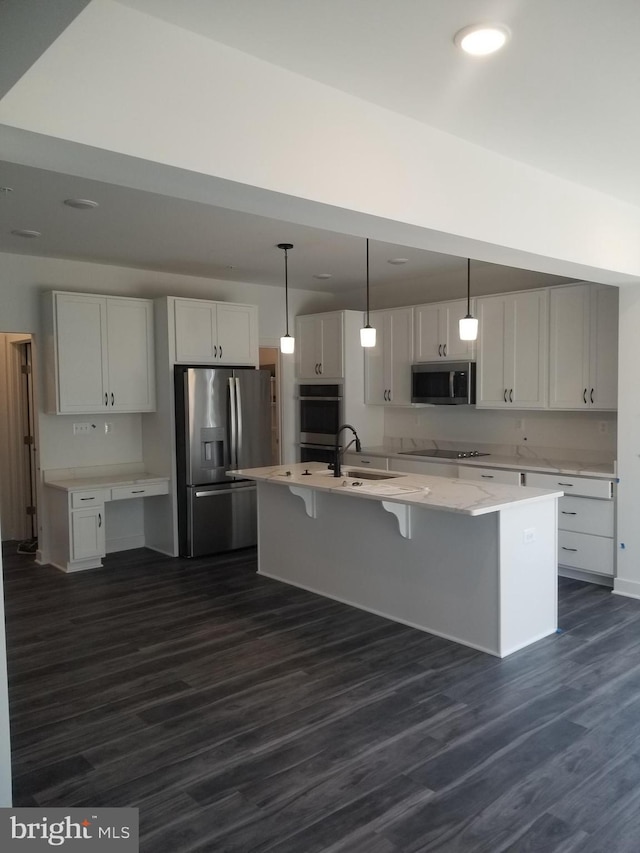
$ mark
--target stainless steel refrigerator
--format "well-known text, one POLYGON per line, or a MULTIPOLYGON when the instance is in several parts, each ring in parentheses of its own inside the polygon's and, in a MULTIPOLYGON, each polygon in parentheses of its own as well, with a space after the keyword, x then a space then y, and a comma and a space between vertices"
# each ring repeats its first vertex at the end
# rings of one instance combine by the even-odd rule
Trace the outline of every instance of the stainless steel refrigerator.
POLYGON ((175 377, 179 541, 181 556, 192 557, 206 555, 255 545, 257 540, 256 487, 253 481, 227 476, 227 471, 239 468, 261 467, 271 464, 270 372, 265 370, 175 366, 175 377))

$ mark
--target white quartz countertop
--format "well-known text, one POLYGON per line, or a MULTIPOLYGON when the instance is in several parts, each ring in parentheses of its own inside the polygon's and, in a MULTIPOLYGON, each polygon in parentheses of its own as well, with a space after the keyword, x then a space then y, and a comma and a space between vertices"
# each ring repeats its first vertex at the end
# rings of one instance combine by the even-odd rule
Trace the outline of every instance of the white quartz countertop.
MULTIPOLYGON (((299 488, 304 487, 315 490, 340 494, 355 498, 402 503, 431 509, 475 516, 500 511, 513 506, 561 497, 564 492, 518 486, 495 484, 451 478, 380 471, 384 475, 388 475, 389 479, 372 480, 343 476, 336 479, 324 464, 312 462, 241 470, 229 473, 239 474, 250 479, 299 488)), ((345 465, 344 469, 352 472, 358 470, 356 466, 345 465)), ((372 474, 371 469, 362 469, 363 474, 372 474)))
POLYGON ((168 477, 163 477, 148 473, 140 472, 141 473, 116 475, 66 478, 46 481, 46 486, 66 491, 115 487, 131 485, 148 485, 168 482, 168 477))
MULTIPOLYGON (((542 456, 530 455, 512 455, 502 452, 490 453, 482 457, 453 459, 427 456, 382 446, 363 448, 362 455, 377 456, 391 459, 395 458, 472 467, 492 467, 513 470, 592 477, 607 479, 615 479, 615 461, 596 462, 578 458, 559 458, 542 456)), ((473 443, 467 443, 470 448, 473 443)))

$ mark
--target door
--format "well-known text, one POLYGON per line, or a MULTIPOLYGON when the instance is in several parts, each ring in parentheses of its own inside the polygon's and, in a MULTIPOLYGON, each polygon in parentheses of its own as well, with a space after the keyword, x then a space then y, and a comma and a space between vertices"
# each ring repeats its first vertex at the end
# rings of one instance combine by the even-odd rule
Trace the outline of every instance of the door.
MULTIPOLYGON (((231 406, 235 402, 236 407, 237 467, 242 468, 263 467, 271 464, 271 443, 270 372, 266 370, 235 370, 232 377, 233 389, 231 396, 231 406)), ((231 410, 231 420, 233 425, 234 414, 231 410)))
POLYGON ((617 409, 618 329, 618 292, 616 288, 596 285, 591 287, 590 360, 590 379, 589 402, 592 409, 611 410, 617 409))
POLYGON ((547 404, 548 342, 548 293, 544 291, 531 291, 511 296, 509 300, 511 325, 510 352, 512 378, 509 383, 509 402, 520 408, 545 408, 547 404))
POLYGON ((478 300, 479 336, 480 341, 477 376, 477 407, 485 406, 495 408, 503 408, 509 405, 506 392, 507 386, 505 375, 505 342, 508 332, 508 309, 506 297, 483 297, 478 300))
POLYGON ((301 379, 312 379, 319 376, 319 366, 322 358, 321 349, 321 319, 312 315, 299 317, 296 320, 297 377, 301 379))
POLYGON ((217 304, 217 330, 218 360, 224 363, 232 365, 255 365, 258 360, 258 349, 257 312, 253 306, 234 305, 222 303, 217 304))
POLYGON ((209 363, 217 360, 216 317, 216 304, 198 300, 176 300, 174 306, 176 361, 196 363, 200 362, 209 363))
POLYGON ((550 304, 550 408, 571 409, 586 409, 589 402, 589 350, 590 314, 589 285, 577 285, 551 289, 550 304))
POLYGON ((320 374, 326 379, 330 378, 339 379, 343 377, 344 370, 343 365, 343 323, 341 312, 321 317, 321 345, 320 374))
POLYGON ((56 364, 58 379, 59 413, 78 413, 105 412, 108 388, 107 363, 107 326, 105 298, 77 294, 57 294, 55 298, 56 326, 56 364))
POLYGON ((255 546, 257 542, 256 484, 249 481, 228 482, 213 486, 197 486, 187 488, 187 522, 185 530, 186 537, 181 543, 181 556, 195 557, 223 552, 239 548, 255 546))
POLYGON ((231 455, 231 425, 229 417, 230 383, 233 373, 230 369, 212 368, 177 368, 176 375, 180 378, 177 384, 177 395, 178 453, 183 455, 178 467, 184 464, 186 485, 195 485, 226 481, 225 472, 234 465, 231 455))
POLYGON ((71 535, 71 560, 76 561, 105 555, 105 548, 104 505, 78 510, 74 510, 70 513, 71 535))
POLYGON ((153 304, 146 300, 142 301, 108 298, 107 303, 108 381, 109 394, 108 407, 110 411, 134 412, 151 411, 155 406, 153 319, 153 304))

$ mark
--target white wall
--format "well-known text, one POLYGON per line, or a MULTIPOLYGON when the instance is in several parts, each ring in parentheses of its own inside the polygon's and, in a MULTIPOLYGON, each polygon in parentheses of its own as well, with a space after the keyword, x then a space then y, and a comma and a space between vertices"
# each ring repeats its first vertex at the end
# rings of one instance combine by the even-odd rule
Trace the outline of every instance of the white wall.
POLYGON ((156 192, 195 193, 199 200, 339 231, 586 280, 619 283, 640 278, 640 209, 501 155, 160 20, 108 0, 93 0, 0 102, 0 122, 39 135, 45 149, 48 136, 77 145, 64 168, 78 170, 81 159, 93 155, 92 177, 135 185, 156 166, 149 189, 156 192), (101 169, 102 152, 138 160, 108 177, 101 169), (201 81, 210 80, 203 109, 201 81))
POLYGON ((574 451, 594 451, 615 459, 617 419, 614 412, 502 411, 477 409, 473 407, 441 407, 385 410, 385 437, 395 439, 406 438, 420 440, 430 439, 469 443, 469 450, 480 444, 494 444, 519 448, 523 453, 533 452, 533 448, 566 449, 569 457, 575 455, 574 451))
POLYGON ((639 519, 640 497, 640 385, 637 374, 640 352, 638 332, 640 328, 640 287, 629 287, 620 289, 619 361, 618 456, 618 469, 619 477, 617 511, 617 576, 614 582, 614 591, 640 598, 640 526, 639 519))

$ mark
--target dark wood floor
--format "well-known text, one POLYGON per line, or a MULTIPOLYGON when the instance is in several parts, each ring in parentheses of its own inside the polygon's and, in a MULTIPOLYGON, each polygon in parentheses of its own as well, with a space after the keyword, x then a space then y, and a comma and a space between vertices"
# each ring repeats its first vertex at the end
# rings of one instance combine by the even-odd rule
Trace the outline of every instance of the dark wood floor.
POLYGON ((142 852, 185 851, 304 853, 408 853, 414 851, 637 853, 640 848, 640 603, 612 595, 606 589, 574 581, 560 581, 561 632, 503 661, 255 575, 255 553, 242 552, 216 559, 172 560, 142 549, 108 557, 106 568, 68 576, 50 567, 37 567, 10 544, 4 549, 15 806, 134 806, 140 809, 142 852))

